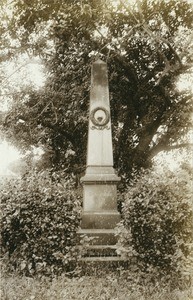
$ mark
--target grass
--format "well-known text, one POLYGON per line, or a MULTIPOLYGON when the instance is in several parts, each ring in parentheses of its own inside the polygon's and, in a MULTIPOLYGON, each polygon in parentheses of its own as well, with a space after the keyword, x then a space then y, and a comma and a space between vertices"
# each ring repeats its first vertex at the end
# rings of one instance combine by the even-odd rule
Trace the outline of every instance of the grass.
POLYGON ((150 283, 147 278, 131 274, 129 271, 122 271, 118 272, 104 272, 98 275, 88 276, 79 276, 70 278, 65 275, 61 275, 60 277, 51 279, 45 277, 37 278, 39 277, 33 278, 22 276, 15 274, 5 274, 1 279, 1 300, 80 300, 100 300, 177 300, 193 300, 193 291, 189 288, 182 290, 178 288, 173 288, 171 291, 171 287, 165 283, 163 284, 155 280, 154 283, 150 283))

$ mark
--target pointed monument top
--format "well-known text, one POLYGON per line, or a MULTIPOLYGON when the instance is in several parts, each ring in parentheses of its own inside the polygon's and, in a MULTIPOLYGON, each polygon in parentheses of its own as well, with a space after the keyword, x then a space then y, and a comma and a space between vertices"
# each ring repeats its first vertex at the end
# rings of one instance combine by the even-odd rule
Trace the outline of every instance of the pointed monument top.
POLYGON ((106 64, 103 60, 99 59, 96 60, 96 62, 95 60, 93 64, 106 64))

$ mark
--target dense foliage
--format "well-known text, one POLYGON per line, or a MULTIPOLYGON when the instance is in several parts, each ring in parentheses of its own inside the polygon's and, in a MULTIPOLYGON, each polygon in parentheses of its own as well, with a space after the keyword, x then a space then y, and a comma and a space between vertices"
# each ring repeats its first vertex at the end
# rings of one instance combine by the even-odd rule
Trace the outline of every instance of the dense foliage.
MULTIPOLYGON (((9 3, 5 0, 2 3, 1 37, 2 43, 0 51, 2 65, 6 62, 15 61, 22 54, 27 53, 29 58, 39 57, 46 68, 47 81, 44 88, 38 90, 30 86, 20 89, 7 79, 2 87, 3 94, 1 98, 10 102, 10 109, 1 119, 1 129, 9 140, 25 151, 33 146, 42 147, 45 152, 42 162, 41 169, 51 165, 56 169, 63 169, 70 173, 80 174, 84 170, 86 150, 87 130, 87 117, 89 98, 90 74, 91 63, 98 57, 108 62, 115 166, 123 178, 129 178, 133 167, 137 169, 150 166, 152 158, 160 151, 187 146, 185 136, 191 126, 191 117, 192 107, 190 91, 179 92, 175 84, 180 75, 189 72, 192 66, 192 13, 191 4, 184 0, 158 1, 142 0, 133 4, 128 1, 105 1, 70 0, 66 1, 40 1, 14 0, 9 3)), ((6 76, 2 72, 2 79, 6 76)))
POLYGON ((79 225, 80 217, 80 201, 76 193, 72 191, 72 183, 63 181, 61 172, 49 174, 49 171, 39 172, 31 171, 24 176, 24 178, 10 181, 3 186, 0 192, 1 206, 2 215, 1 216, 1 247, 3 258, 7 259, 6 263, 11 270, 16 270, 23 274, 32 275, 37 273, 48 275, 59 274, 63 271, 70 271, 76 260, 76 251, 74 247, 76 244, 76 232, 79 225))
POLYGON ((128 257, 135 258, 140 265, 147 270, 152 267, 158 268, 160 272, 175 277, 179 275, 183 278, 192 278, 192 274, 193 258, 192 254, 193 244, 193 238, 192 234, 193 230, 193 213, 192 190, 191 183, 192 169, 185 166, 174 173, 170 171, 163 173, 156 170, 144 173, 139 177, 134 180, 125 195, 125 201, 123 207, 123 222, 125 229, 123 229, 123 225, 119 228, 120 246, 119 250, 124 253, 128 257))

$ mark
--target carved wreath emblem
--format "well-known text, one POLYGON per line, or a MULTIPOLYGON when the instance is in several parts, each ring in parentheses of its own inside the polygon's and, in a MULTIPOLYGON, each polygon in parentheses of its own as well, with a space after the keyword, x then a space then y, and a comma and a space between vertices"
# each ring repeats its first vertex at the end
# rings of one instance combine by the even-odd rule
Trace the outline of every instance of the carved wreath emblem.
POLYGON ((109 123, 110 117, 109 111, 103 107, 96 107, 91 111, 90 118, 94 126, 90 127, 93 129, 101 129, 101 130, 106 128, 107 129, 111 128, 107 125, 109 123))

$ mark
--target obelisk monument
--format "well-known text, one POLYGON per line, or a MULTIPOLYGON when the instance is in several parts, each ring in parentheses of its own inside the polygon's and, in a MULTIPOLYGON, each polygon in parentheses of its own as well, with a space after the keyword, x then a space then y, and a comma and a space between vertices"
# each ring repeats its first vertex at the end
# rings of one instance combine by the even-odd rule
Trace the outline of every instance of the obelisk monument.
POLYGON ((121 180, 115 173, 113 166, 113 156, 112 137, 109 96, 108 79, 107 64, 101 60, 98 60, 92 64, 91 77, 90 105, 89 112, 88 144, 87 149, 87 164, 85 176, 81 178, 83 185, 83 209, 81 227, 81 233, 90 235, 91 236, 98 236, 98 244, 110 244, 114 243, 114 229, 116 225, 120 220, 120 215, 117 209, 117 183, 121 180))

